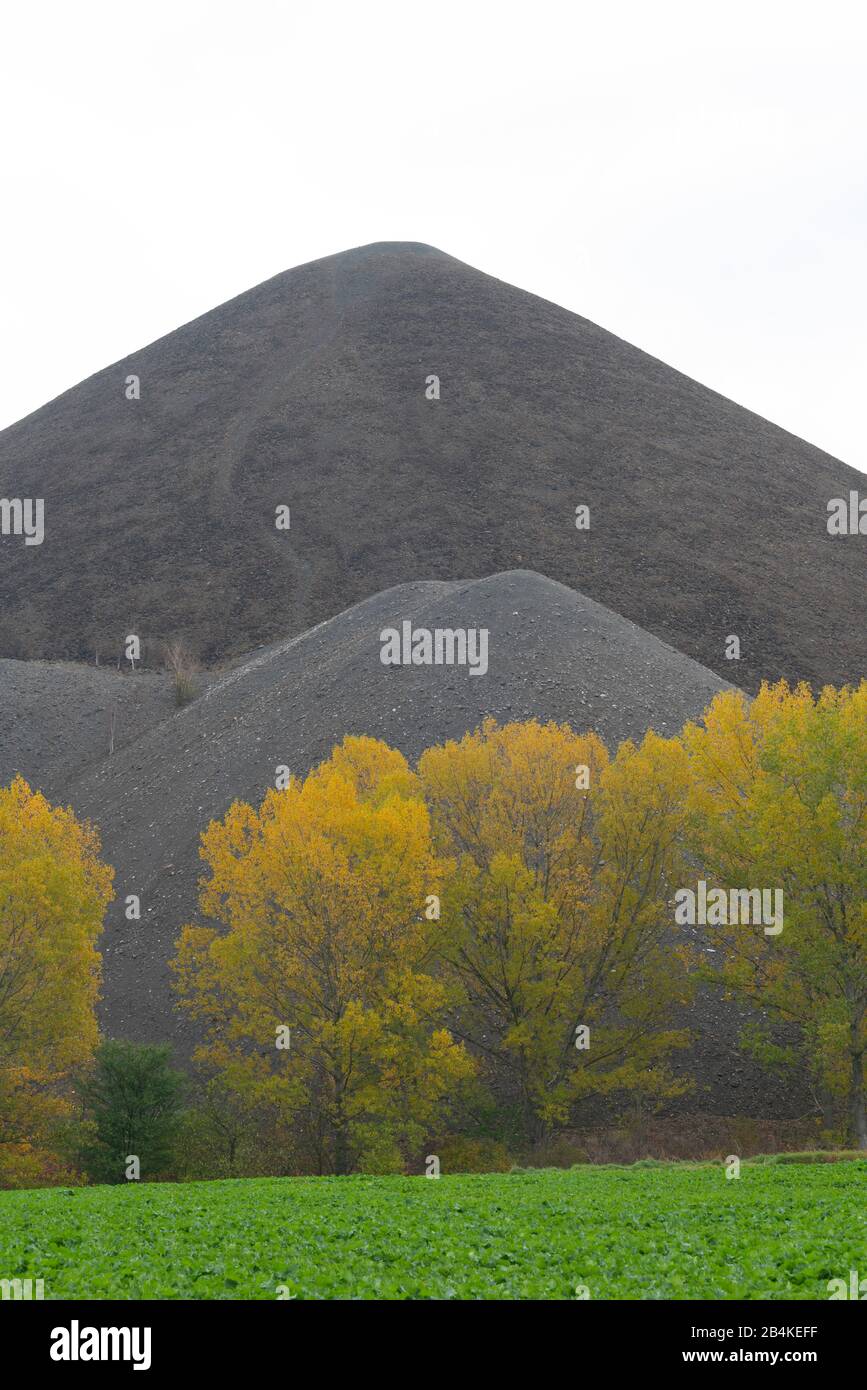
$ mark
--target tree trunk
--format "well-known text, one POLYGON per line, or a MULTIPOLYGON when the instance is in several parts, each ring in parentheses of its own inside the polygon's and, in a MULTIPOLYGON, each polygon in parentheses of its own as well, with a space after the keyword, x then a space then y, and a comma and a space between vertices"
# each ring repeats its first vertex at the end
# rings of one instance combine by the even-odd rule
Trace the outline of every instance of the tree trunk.
POLYGON ((532 1147, 541 1144, 548 1136, 548 1127, 539 1116, 536 1110, 531 1090, 529 1078, 529 1068, 525 1055, 522 1050, 520 1071, 523 1123, 526 1142, 532 1147))
POLYGON ((339 1175, 345 1175, 349 1173, 349 1148, 345 1122, 341 1121, 336 1127, 335 1132, 335 1172, 339 1175))
POLYGON ((339 1074, 336 1078, 336 1091, 334 1117, 334 1170, 337 1175, 346 1175, 351 1171, 348 1123, 345 1111, 342 1090, 343 1078, 339 1074))
POLYGON ((850 1102, 850 1140, 853 1146, 867 1151, 867 1109, 865 1109, 863 1050, 855 1051, 851 1050, 850 1102))

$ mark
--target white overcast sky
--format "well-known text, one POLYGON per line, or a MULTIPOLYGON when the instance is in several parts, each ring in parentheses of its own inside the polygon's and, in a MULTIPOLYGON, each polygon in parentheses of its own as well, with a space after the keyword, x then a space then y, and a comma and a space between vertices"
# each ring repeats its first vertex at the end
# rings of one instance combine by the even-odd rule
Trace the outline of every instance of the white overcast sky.
POLYGON ((0 156, 2 160, 0 426, 7 425, 88 375, 274 273, 311 259, 374 240, 421 240, 584 315, 858 468, 867 470, 863 404, 867 366, 867 21, 863 4, 623 2, 429 3, 270 3, 260 0, 128 4, 27 2, 3 7, 0 23, 0 156))

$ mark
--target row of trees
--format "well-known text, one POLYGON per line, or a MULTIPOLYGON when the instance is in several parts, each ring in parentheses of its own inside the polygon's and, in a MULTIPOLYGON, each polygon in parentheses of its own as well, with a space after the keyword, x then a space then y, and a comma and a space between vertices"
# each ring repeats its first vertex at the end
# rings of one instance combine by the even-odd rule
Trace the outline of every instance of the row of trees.
MULTIPOLYGON (((186 1142, 220 1143, 229 1172, 252 1127, 306 1171, 396 1171, 444 1134, 499 1135, 520 1149, 569 1124, 589 1096, 640 1096, 659 1104, 687 1087, 671 1062, 691 1041, 676 1019, 707 968, 674 918, 674 894, 703 877, 710 887, 782 889, 784 930, 769 936, 761 923, 713 926, 717 985, 758 1007, 745 1043, 770 1064, 799 1060, 847 1109, 849 1137, 867 1149, 864 1092, 867 1039, 867 681, 857 690, 765 687, 754 701, 728 691, 679 736, 623 743, 612 757, 598 738, 557 724, 493 724, 423 754, 416 768, 378 739, 348 737, 323 765, 252 807, 238 802, 203 835, 202 921, 183 930, 174 963, 180 1004, 196 1018, 204 1041, 197 1054, 203 1090, 186 1142), (780 1048, 774 1029, 779 1022, 797 1025, 798 1047, 780 1048)), ((111 887, 94 836, 18 781, 0 796, 0 1120, 0 1160, 16 1182, 39 1166, 37 1129, 21 1141, 20 1095, 39 1092, 47 1125, 71 1072, 93 1051, 97 958, 94 944, 111 887)))
POLYGON ((864 1102, 867 982, 867 682, 856 692, 767 686, 752 703, 734 691, 717 696, 702 722, 670 740, 649 732, 639 746, 625 742, 611 760, 599 739, 552 724, 493 725, 425 753, 413 771, 400 754, 375 740, 350 738, 310 776, 266 797, 259 810, 238 803, 204 836, 202 854, 210 870, 201 905, 216 926, 186 928, 176 962, 181 1000, 209 1031, 198 1058, 224 1086, 253 1105, 272 1104, 289 1126, 316 1135, 335 1171, 376 1162, 395 1165, 432 1125, 478 1123, 487 1096, 510 1112, 526 1145, 565 1123, 588 1095, 640 1093, 660 1101, 682 1090, 669 1061, 690 1039, 671 1022, 707 968, 673 925, 672 896, 700 874, 724 889, 764 885, 784 892, 784 931, 769 938, 762 921, 716 927, 722 986, 760 1007, 745 1043, 770 1063, 796 1059, 774 1041, 776 1023, 798 1024, 802 1059, 825 1088, 848 1101, 850 1139, 867 1148, 864 1102))

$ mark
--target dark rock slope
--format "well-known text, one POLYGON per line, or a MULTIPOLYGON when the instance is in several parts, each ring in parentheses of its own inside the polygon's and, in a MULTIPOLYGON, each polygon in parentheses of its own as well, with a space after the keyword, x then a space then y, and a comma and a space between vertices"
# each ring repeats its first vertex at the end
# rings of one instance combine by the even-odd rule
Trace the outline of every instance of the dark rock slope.
POLYGON ((74 664, 0 659, 0 786, 6 785, 19 772, 29 783, 53 799, 62 794, 71 778, 107 757, 112 744, 117 751, 173 712, 173 697, 168 678, 152 672, 121 674, 112 669, 74 664))
POLYGON ((45 498, 47 535, 42 546, 25 547, 17 537, 0 539, 0 656, 90 659, 94 649, 113 653, 130 630, 151 643, 183 633, 209 663, 309 627, 391 584, 527 568, 548 574, 615 610, 727 678, 725 640, 736 633, 743 644, 738 683, 753 688, 763 676, 838 682, 867 675, 867 538, 827 536, 826 503, 864 485, 863 476, 583 319, 421 244, 381 243, 324 259, 279 275, 85 381, 0 435, 0 496, 45 498), (275 530, 275 507, 291 507, 291 530, 275 530), (575 507, 590 505, 590 530, 575 530, 575 507), (440 400, 426 399, 426 379, 440 377, 440 400), (129 375, 140 378, 140 400, 125 398, 129 375))

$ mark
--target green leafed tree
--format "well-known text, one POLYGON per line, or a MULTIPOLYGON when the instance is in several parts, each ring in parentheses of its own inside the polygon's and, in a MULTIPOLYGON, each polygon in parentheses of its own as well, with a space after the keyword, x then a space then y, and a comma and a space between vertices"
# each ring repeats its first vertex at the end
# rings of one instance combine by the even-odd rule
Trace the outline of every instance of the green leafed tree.
POLYGON ((169 1167, 183 1103, 184 1077, 171 1066, 171 1048, 167 1045, 149 1045, 107 1039, 97 1048, 92 1066, 77 1086, 85 1110, 87 1139, 82 1146, 81 1161, 92 1181, 115 1184, 126 1180, 131 1158, 138 1158, 141 1179, 157 1177, 169 1167))

